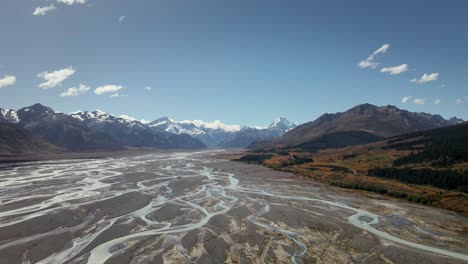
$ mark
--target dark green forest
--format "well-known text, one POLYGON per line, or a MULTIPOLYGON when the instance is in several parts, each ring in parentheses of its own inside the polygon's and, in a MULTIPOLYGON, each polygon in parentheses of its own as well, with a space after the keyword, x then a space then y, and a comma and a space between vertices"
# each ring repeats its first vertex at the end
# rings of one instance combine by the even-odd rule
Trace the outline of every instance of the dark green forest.
POLYGON ((392 148, 410 150, 417 150, 417 152, 396 159, 393 164, 395 166, 402 166, 402 165, 419 163, 430 162, 432 166, 438 166, 443 167, 451 165, 455 163, 468 161, 468 123, 464 123, 459 125, 443 128, 428 131, 418 132, 394 139, 389 140, 389 144, 388 148, 392 148), (408 142, 400 142, 403 140, 416 137, 420 137, 424 138, 416 141, 408 142), (423 143, 423 147, 418 149, 417 145, 421 145, 423 143))
POLYGON ((368 175, 371 176, 398 180, 410 184, 429 185, 440 188, 447 189, 457 189, 466 192, 468 184, 468 171, 463 172, 459 172, 452 170, 437 170, 427 169, 391 168, 377 168, 368 170, 368 175))

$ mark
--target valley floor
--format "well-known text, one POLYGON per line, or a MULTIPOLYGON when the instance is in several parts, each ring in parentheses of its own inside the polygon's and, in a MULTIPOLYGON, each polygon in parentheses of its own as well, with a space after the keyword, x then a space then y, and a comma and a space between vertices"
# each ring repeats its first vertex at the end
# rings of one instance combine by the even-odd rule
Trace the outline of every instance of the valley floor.
POLYGON ((398 201, 381 199, 345 192, 284 172, 274 171, 264 167, 219 159, 220 149, 198 152, 168 152, 144 153, 95 159, 63 160, 0 164, 0 263, 204 263, 463 263, 468 261, 468 219, 452 212, 398 201))

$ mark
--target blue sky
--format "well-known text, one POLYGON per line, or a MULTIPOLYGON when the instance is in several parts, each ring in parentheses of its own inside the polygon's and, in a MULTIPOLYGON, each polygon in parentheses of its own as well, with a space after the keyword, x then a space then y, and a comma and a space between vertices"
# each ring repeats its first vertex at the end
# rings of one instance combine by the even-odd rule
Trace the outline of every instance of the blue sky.
POLYGON ((169 116, 177 120, 191 119, 220 120, 229 124, 267 125, 277 116, 285 116, 296 122, 309 122, 325 112, 340 112, 361 103, 384 105, 390 104, 413 111, 437 113, 445 117, 458 116, 468 120, 468 1, 459 0, 431 1, 347 1, 221 0, 111 0, 5 0, 0 5, 0 107, 16 109, 39 102, 62 112, 99 109, 116 115, 125 114, 138 118, 150 120, 163 116, 169 116), (360 61, 366 61, 368 67, 360 68, 360 61), (100 96, 94 91, 100 86, 100 96), (410 96, 405 104, 401 100, 410 96))

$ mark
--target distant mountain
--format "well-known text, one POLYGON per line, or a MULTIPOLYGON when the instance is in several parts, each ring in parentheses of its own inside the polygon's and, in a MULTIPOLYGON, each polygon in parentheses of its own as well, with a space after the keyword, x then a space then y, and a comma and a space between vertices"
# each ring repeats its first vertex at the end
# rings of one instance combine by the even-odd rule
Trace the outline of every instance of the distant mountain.
POLYGON ((460 124, 466 122, 463 119, 455 117, 453 117, 447 120, 451 125, 460 124))
POLYGON ((4 109, 0 108, 0 123, 18 123, 19 121, 19 119, 15 110, 8 109, 4 109))
POLYGON ((94 131, 83 124, 74 118, 62 113, 56 113, 50 108, 40 104, 36 104, 29 107, 22 108, 16 112, 19 126, 29 131, 34 135, 39 137, 48 142, 71 151, 108 150, 121 148, 122 145, 105 134, 100 132, 94 131))
POLYGON ((234 148, 244 148, 256 141, 260 141, 267 140, 279 137, 286 133, 288 131, 296 127, 298 125, 291 122, 285 118, 277 118, 271 125, 265 128, 261 128, 243 127, 240 131, 236 132, 232 138, 230 138, 223 143, 223 147, 234 148))
POLYGON ((51 144, 50 144, 39 138, 32 135, 32 133, 14 124, 0 121, 0 156, 35 154, 56 153, 63 152, 63 150, 51 144))
POLYGON ((200 141, 187 135, 178 135, 165 132, 155 131, 145 124, 135 119, 125 116, 118 117, 98 110, 99 111, 87 112, 78 112, 72 113, 69 115, 93 130, 107 134, 114 140, 119 142, 126 146, 137 147, 154 147, 167 149, 169 148, 194 149, 205 148, 206 146, 200 141))
POLYGON ((188 121, 176 121, 167 117, 163 117, 147 124, 154 130, 162 132, 163 131, 174 134, 186 134, 191 136, 200 140, 209 147, 219 147, 236 148, 245 147, 257 140, 265 140, 280 136, 298 125, 290 122, 285 118, 277 118, 270 126, 263 128, 234 125, 228 125, 224 124, 220 121, 206 122, 200 120, 188 121))
POLYGON ((282 148, 307 145, 314 145, 316 141, 320 141, 322 136, 333 133, 347 132, 348 139, 346 144, 362 144, 372 140, 413 132, 437 128, 451 125, 461 120, 457 119, 446 120, 439 115, 434 115, 426 113, 415 113, 400 109, 394 106, 384 106, 380 107, 369 104, 362 104, 341 113, 329 114, 324 114, 314 121, 303 124, 290 131, 278 138, 270 141, 256 142, 250 146, 254 148, 282 148), (350 137, 356 137, 355 142, 350 137), (370 136, 369 134, 376 136, 374 137, 370 136))

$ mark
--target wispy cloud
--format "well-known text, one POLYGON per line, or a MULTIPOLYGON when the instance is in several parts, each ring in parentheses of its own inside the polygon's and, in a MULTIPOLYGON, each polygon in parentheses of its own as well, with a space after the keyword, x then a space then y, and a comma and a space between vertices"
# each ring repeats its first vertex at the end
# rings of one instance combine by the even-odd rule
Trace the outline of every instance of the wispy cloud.
POLYGON ((420 105, 424 105, 426 100, 426 99, 415 98, 413 101, 414 104, 420 105))
POLYGON ((401 102, 403 103, 407 103, 412 97, 413 96, 407 96, 403 98, 402 98, 401 102))
POLYGON ((2 88, 12 85, 16 83, 16 78, 15 76, 7 75, 2 78, 0 78, 0 88, 2 88))
POLYGON ((40 7, 36 7, 33 13, 34 16, 39 16, 39 15, 43 16, 48 12, 55 10, 56 10, 56 8, 53 4, 49 4, 51 5, 40 7))
POLYGON ((125 94, 121 94, 118 92, 113 94, 112 93, 111 97, 126 97, 129 95, 125 94))
POLYGON ((382 68, 381 71, 383 73, 388 72, 392 75, 400 74, 404 72, 408 71, 408 65, 406 64, 402 64, 402 65, 390 67, 382 68))
POLYGON ((120 24, 121 23, 126 19, 126 16, 120 16, 118 20, 120 24))
POLYGON ((437 80, 439 76, 439 73, 432 73, 430 74, 424 73, 419 79, 415 78, 410 81, 410 82, 415 83, 421 84, 437 80))
POLYGON ((81 84, 77 87, 74 87, 70 88, 66 91, 60 94, 61 97, 76 96, 83 94, 89 91, 91 87, 81 84))
POLYGON ((460 104, 464 102, 463 101, 461 98, 457 98, 455 101, 456 104, 460 104))
POLYGON ((68 5, 83 4, 84 4, 88 1, 86 0, 56 0, 56 2, 68 5))
POLYGON ((61 86, 61 83, 76 72, 75 71, 70 65, 70 67, 63 69, 54 71, 49 73, 50 72, 43 72, 37 75, 40 78, 44 79, 46 82, 39 84, 39 87, 44 89, 53 88, 57 86, 61 86))
POLYGON ((366 68, 371 67, 369 68, 375 69, 379 63, 375 62, 374 61, 375 56, 381 53, 383 54, 384 53, 389 49, 390 45, 391 44, 385 44, 375 51, 367 58, 366 59, 359 62, 358 65, 361 68, 366 68))
POLYGON ((95 94, 100 95, 106 93, 114 93, 114 94, 118 91, 124 88, 122 87, 124 86, 112 85, 103 85, 105 86, 100 86, 95 89, 94 92, 95 94))
POLYGON ((142 89, 148 90, 152 90, 152 87, 147 86, 142 89))
POLYGON ((434 102, 434 104, 440 104, 441 100, 442 99, 436 99, 434 102))

